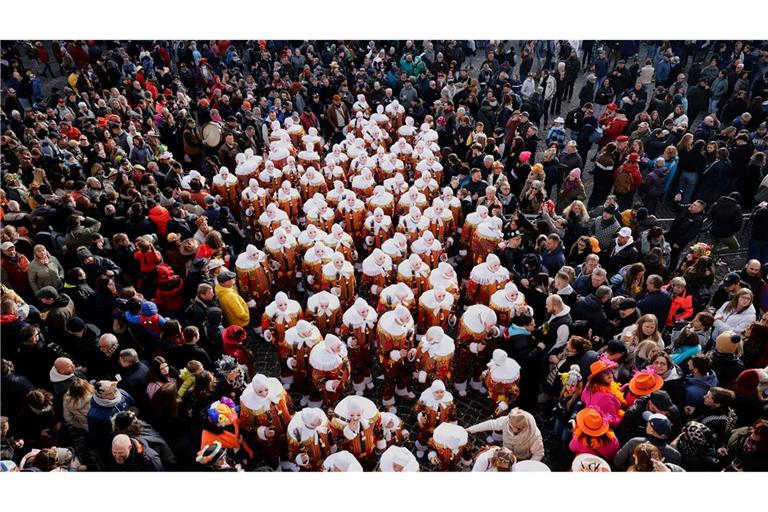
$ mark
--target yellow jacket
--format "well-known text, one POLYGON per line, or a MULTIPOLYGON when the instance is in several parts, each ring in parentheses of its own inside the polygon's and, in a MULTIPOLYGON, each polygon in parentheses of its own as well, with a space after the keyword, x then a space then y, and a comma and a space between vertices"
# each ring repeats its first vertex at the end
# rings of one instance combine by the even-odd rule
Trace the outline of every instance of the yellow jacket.
POLYGON ((250 316, 249 309, 246 302, 240 295, 236 287, 228 288, 224 287, 217 283, 215 286, 215 293, 220 303, 224 319, 227 325, 237 325, 245 328, 250 322, 250 316))

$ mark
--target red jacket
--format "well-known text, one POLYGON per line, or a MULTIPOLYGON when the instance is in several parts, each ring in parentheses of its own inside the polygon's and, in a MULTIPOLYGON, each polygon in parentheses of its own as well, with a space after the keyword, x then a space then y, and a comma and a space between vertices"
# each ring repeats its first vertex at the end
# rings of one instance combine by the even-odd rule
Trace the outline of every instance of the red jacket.
POLYGON ((3 272, 7 274, 8 283, 15 292, 21 295, 31 295, 31 289, 28 278, 29 261, 27 257, 22 254, 17 254, 17 260, 14 262, 4 256, 0 260, 3 272))
POLYGON ((693 297, 686 291, 680 296, 671 295, 672 300, 665 326, 673 327, 676 322, 692 319, 693 317, 693 297))
POLYGON ((161 254, 157 251, 149 251, 145 253, 137 249, 134 254, 134 258, 139 264, 139 272, 146 274, 153 272, 156 268, 163 260, 161 254))
POLYGON ((600 141, 600 147, 604 146, 610 142, 614 141, 618 136, 622 135, 629 124, 629 120, 625 117, 619 118, 614 117, 604 128, 603 136, 600 141))
POLYGON ((166 264, 160 264, 157 268, 157 289, 153 301, 162 313, 176 312, 182 309, 184 305, 184 299, 183 295, 184 289, 184 280, 179 276, 175 275, 170 266, 166 264))
POLYGON ((171 218, 171 217, 167 209, 162 206, 158 205, 149 210, 148 215, 149 219, 154 223, 157 228, 158 234, 165 238, 167 235, 167 226, 171 218))

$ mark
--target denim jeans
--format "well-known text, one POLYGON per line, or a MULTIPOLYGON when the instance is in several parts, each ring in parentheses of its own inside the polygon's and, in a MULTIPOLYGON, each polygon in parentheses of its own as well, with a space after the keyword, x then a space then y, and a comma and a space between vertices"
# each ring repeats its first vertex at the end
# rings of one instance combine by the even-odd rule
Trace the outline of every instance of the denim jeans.
POLYGON ((698 173, 694 172, 683 172, 680 177, 679 183, 679 187, 682 192, 681 204, 689 204, 693 197, 699 178, 698 173))

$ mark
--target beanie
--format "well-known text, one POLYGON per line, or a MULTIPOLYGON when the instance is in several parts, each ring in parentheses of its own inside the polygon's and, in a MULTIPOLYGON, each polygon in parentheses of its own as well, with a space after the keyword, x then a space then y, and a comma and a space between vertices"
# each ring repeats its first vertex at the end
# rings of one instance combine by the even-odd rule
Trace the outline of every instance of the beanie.
POLYGON ((722 354, 733 354, 740 355, 742 351, 741 337, 732 331, 725 331, 718 336, 716 340, 715 347, 716 351, 722 354))

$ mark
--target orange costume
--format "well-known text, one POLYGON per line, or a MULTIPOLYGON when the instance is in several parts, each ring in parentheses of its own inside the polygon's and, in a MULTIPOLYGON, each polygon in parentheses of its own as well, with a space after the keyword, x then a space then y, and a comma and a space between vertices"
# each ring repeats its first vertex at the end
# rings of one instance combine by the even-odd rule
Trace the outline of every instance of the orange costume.
POLYGON ((330 423, 325 413, 320 408, 310 407, 297 412, 293 417, 288 426, 287 442, 289 459, 295 466, 291 469, 307 471, 318 471, 322 469, 324 460, 335 451, 335 445, 332 433, 330 429, 330 423))
POLYGON ((377 304, 381 293, 388 286, 391 281, 393 270, 392 259, 379 249, 374 249, 370 256, 364 259, 362 264, 361 285, 360 290, 362 295, 367 292, 371 303, 377 304))
POLYGON ((310 369, 308 360, 311 349, 322 340, 322 336, 317 327, 304 320, 299 320, 296 326, 286 330, 285 343, 292 350, 286 361, 286 365, 293 373, 293 386, 302 396, 300 405, 305 406, 309 403, 310 397, 319 405, 320 398, 310 384, 310 369))
POLYGON ((441 327, 436 326, 430 328, 420 342, 416 354, 416 363, 417 369, 415 375, 419 383, 423 385, 434 380, 439 380, 445 383, 451 381, 455 346, 453 339, 446 335, 444 331, 441 327))
POLYGON ((243 392, 240 398, 240 409, 239 418, 241 430, 244 436, 250 439, 252 443, 260 447, 265 459, 272 465, 280 463, 284 468, 287 462, 286 437, 289 424, 293 415, 292 400, 279 381, 272 377, 267 377, 262 374, 256 374, 250 384, 243 392))
POLYGON ((496 252, 499 244, 503 239, 502 230, 502 220, 496 216, 478 225, 472 236, 471 243, 471 252, 474 264, 483 263, 488 255, 496 252))
POLYGON ((500 349, 495 349, 492 358, 488 364, 483 377, 485 385, 488 391, 488 395, 495 409, 495 415, 499 415, 504 414, 515 401, 519 397, 520 391, 518 386, 520 378, 520 365, 513 359, 509 358, 506 352, 500 349))
POLYGON ((285 334, 287 330, 296 325, 302 316, 302 310, 300 305, 297 301, 289 299, 283 291, 277 293, 273 302, 266 307, 262 317, 261 326, 264 338, 275 346, 281 365, 281 378, 283 382, 289 388, 292 381, 292 374, 286 363, 287 359, 291 354, 291 347, 285 342, 285 334))
POLYGON ((357 396, 347 396, 336 405, 331 423, 331 429, 336 436, 337 443, 340 449, 347 450, 358 460, 365 470, 372 471, 376 464, 376 451, 384 449, 386 445, 383 436, 379 411, 373 402, 365 397, 357 396))
POLYGON ((442 380, 433 380, 430 386, 422 392, 414 408, 419 428, 419 433, 415 444, 417 451, 417 456, 422 457, 431 436, 437 426, 445 422, 454 422, 456 418, 456 406, 453 400, 453 396, 450 392, 446 391, 445 385, 442 380))
POLYGON ((226 167, 222 166, 219 170, 218 174, 214 175, 211 184, 212 191, 215 196, 219 196, 221 204, 228 206, 233 214, 237 216, 239 211, 239 197, 238 190, 239 184, 236 176, 230 173, 226 167))
POLYGON ((468 440, 468 435, 465 429, 455 424, 445 422, 436 427, 431 439, 429 441, 429 446, 432 450, 428 457, 430 461, 439 471, 449 471, 454 469, 458 464, 462 469, 466 469, 471 463, 471 446, 468 440))
POLYGON ((351 306, 356 297, 356 281, 354 269, 351 263, 345 260, 343 254, 336 252, 332 257, 330 262, 325 264, 322 269, 321 284, 321 288, 330 292, 338 297, 342 309, 346 309, 351 306))
POLYGON ((265 249, 269 257, 271 266, 274 270, 275 282, 276 289, 285 290, 295 287, 297 268, 297 254, 298 244, 296 240, 292 235, 288 234, 284 228, 280 227, 274 231, 274 235, 266 240, 265 245, 265 249))
POLYGON ((423 333, 433 326, 438 326, 447 331, 449 327, 455 325, 456 319, 453 313, 454 309, 454 298, 442 286, 421 293, 418 304, 417 331, 423 333))
POLYGON ((372 389, 373 385, 371 369, 372 365, 372 351, 375 341, 378 313, 363 299, 357 299, 352 307, 345 311, 342 318, 341 333, 342 339, 346 340, 353 377, 353 388, 358 395, 362 395, 365 388, 372 389))
POLYGON ((244 213, 253 232, 256 233, 258 226, 258 220, 267 208, 268 200, 267 192, 259 186, 256 179, 251 178, 249 181, 249 186, 242 191, 241 196, 241 206, 244 213))
POLYGON ((323 340, 312 348, 309 359, 309 363, 312 369, 311 380, 316 390, 322 394, 324 407, 329 408, 334 407, 344 395, 350 378, 350 365, 346 345, 333 334, 327 334, 323 340))
POLYGON ((442 199, 437 198, 432 201, 432 206, 428 208, 424 211, 424 216, 429 220, 429 229, 438 241, 442 243, 452 244, 454 240, 454 233, 456 226, 452 212, 446 208, 442 199))
POLYGON ((372 215, 367 218, 364 223, 364 249, 369 252, 375 249, 380 249, 385 242, 392 237, 394 230, 391 218, 384 213, 383 209, 377 207, 374 211, 372 215))
POLYGON ((311 296, 307 302, 307 308, 305 312, 306 318, 314 323, 323 335, 330 334, 336 334, 339 328, 342 314, 338 297, 331 293, 326 291, 320 291, 311 296))
POLYGON ((460 318, 456 341, 458 363, 456 375, 455 387, 458 391, 460 396, 465 396, 470 367, 475 363, 472 385, 473 389, 485 392, 479 379, 484 369, 480 363, 489 337, 495 337, 499 334, 496 325, 497 321, 495 313, 487 306, 480 304, 475 304, 468 307, 460 318))
POLYGON ((428 289, 428 281, 430 273, 430 269, 427 264, 422 261, 417 255, 412 254, 407 260, 402 262, 398 267, 397 277, 397 281, 407 284, 413 292, 415 298, 418 299, 422 293, 428 289))
POLYGON ((266 255, 253 245, 249 244, 245 252, 239 255, 235 262, 235 269, 237 276, 238 289, 241 295, 249 300, 254 300, 256 303, 255 309, 260 309, 265 307, 271 297, 271 291, 272 273, 269 267, 266 255))
POLYGON ((334 253, 328 246, 321 242, 317 242, 314 246, 305 253, 301 266, 303 277, 305 277, 311 291, 315 292, 319 291, 322 283, 322 272, 323 266, 331 261, 331 258, 334 253))
POLYGON ((472 269, 467 289, 467 300, 469 303, 484 304, 489 304, 491 296, 498 290, 503 289, 505 285, 509 282, 510 276, 509 271, 501 265, 498 257, 494 254, 489 254, 485 262, 477 265, 472 269))
POLYGON ((408 359, 413 360, 416 351, 413 347, 415 328, 411 313, 401 305, 392 310, 382 314, 377 327, 377 345, 379 361, 383 368, 384 376, 382 404, 393 412, 396 395, 410 399, 415 398, 414 394, 408 391, 407 386, 410 377, 407 365, 408 359))

